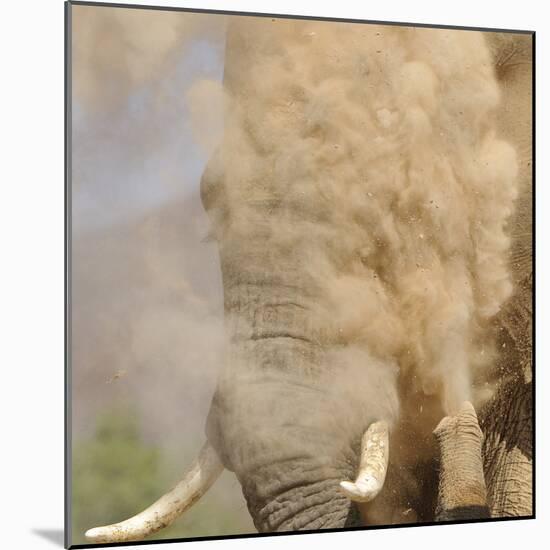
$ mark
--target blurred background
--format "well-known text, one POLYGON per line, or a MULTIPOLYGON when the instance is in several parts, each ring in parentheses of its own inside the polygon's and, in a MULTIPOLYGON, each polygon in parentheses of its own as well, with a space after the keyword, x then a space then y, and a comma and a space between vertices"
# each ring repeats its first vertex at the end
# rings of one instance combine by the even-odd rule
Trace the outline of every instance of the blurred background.
MULTIPOLYGON (((143 510, 177 482, 204 442, 204 425, 223 355, 223 300, 216 244, 209 240, 209 222, 200 202, 199 184, 204 165, 221 135, 223 104, 222 81, 226 16, 94 6, 72 6, 72 343, 72 544, 85 543, 84 532, 91 527, 116 522, 143 510)), ((255 532, 238 481, 227 471, 201 501, 171 527, 160 532, 155 538, 195 537, 255 532)))

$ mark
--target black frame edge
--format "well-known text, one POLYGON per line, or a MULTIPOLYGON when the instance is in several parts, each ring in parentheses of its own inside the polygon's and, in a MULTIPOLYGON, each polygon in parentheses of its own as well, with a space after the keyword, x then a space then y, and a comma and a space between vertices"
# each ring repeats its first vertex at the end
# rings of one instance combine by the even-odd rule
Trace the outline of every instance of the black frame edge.
POLYGON ((431 527, 451 525, 506 522, 513 521, 531 520, 536 519, 534 515, 527 516, 502 517, 498 518, 483 518, 472 520, 459 520, 436 522, 431 522, 415 523, 395 525, 379 525, 330 529, 296 531, 265 533, 249 533, 230 535, 209 536, 201 537, 193 537, 181 539, 164 539, 144 541, 135 541, 95 544, 80 544, 69 546, 70 549, 125 547, 130 545, 141 546, 156 544, 165 544, 209 541, 224 540, 288 536, 329 533, 337 533, 358 531, 361 532, 373 530, 400 529, 423 527, 431 527))
POLYGON ((295 15, 259 12, 243 12, 237 11, 171 6, 142 5, 138 4, 125 4, 114 2, 108 2, 81 0, 68 0, 69 3, 73 5, 116 8, 137 9, 168 11, 198 13, 217 15, 240 16, 309 20, 349 23, 361 23, 394 26, 406 26, 422 28, 433 28, 455 30, 475 31, 524 34, 535 33, 531 30, 519 29, 507 29, 484 27, 470 26, 450 25, 431 23, 393 22, 389 21, 345 18, 323 16, 295 15))
POLYGON ((71 242, 71 222, 72 206, 71 202, 72 144, 72 58, 71 54, 72 34, 71 3, 67 0, 64 4, 64 117, 64 296, 65 300, 64 309, 64 344, 65 348, 64 367, 64 393, 65 397, 64 416, 64 428, 65 432, 64 447, 64 472, 65 476, 64 499, 64 548, 70 548, 72 540, 72 424, 71 420, 72 404, 71 381, 71 242))
POLYGON ((532 31, 532 110, 531 115, 532 133, 531 144, 532 148, 531 161, 532 213, 532 267, 534 275, 533 279, 532 296, 532 333, 531 337, 532 353, 532 488, 532 510, 533 518, 536 518, 536 285, 536 179, 536 32, 532 31))

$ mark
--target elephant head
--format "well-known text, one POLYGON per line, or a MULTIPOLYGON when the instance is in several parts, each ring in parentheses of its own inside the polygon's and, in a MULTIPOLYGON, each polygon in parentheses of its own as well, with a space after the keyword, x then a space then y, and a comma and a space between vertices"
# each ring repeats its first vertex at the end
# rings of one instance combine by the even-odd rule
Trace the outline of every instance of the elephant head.
POLYGON ((481 33, 283 20, 236 18, 230 22, 227 41, 224 85, 228 98, 224 138, 203 174, 200 193, 219 247, 223 283, 227 339, 226 358, 206 423, 207 444, 185 480, 146 511, 121 524, 89 530, 88 540, 100 542, 138 539, 165 526, 194 502, 225 468, 236 473, 257 529, 266 532, 338 528, 362 524, 357 503, 371 501, 381 490, 393 461, 387 450, 393 436, 407 425, 407 443, 393 462, 419 461, 431 452, 427 438, 445 411, 455 411, 470 392, 473 365, 481 371, 494 357, 482 344, 489 322, 512 292, 506 257, 509 242, 506 227, 516 193, 516 166, 513 148, 495 137, 499 91, 488 48, 481 33))

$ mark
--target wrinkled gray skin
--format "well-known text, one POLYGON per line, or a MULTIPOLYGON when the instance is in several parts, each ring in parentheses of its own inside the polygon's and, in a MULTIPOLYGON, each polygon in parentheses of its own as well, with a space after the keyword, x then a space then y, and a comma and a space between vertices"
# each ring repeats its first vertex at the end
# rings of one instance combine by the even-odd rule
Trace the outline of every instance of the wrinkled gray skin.
POLYGON ((486 517, 530 516, 532 512, 532 262, 531 257, 532 239, 531 96, 532 72, 531 35, 488 34, 489 44, 493 53, 498 77, 502 87, 504 107, 499 114, 500 132, 517 147, 519 164, 520 192, 515 215, 511 224, 513 239, 511 262, 516 291, 494 321, 502 353, 497 366, 501 380, 496 395, 479 410, 479 420, 472 411, 466 410, 439 426, 435 433, 441 457, 441 470, 436 518, 440 520, 467 519, 486 517))
MULTIPOLYGON (((277 205, 261 200, 249 205, 250 222, 245 246, 241 246, 243 235, 230 229, 231 205, 226 201, 222 175, 205 171, 201 190, 204 207, 211 215, 220 246, 226 313, 230 337, 226 373, 219 382, 205 430, 225 466, 237 475, 257 530, 265 532, 342 527, 362 524, 357 507, 339 492, 338 481, 355 478, 361 434, 377 416, 367 405, 354 416, 347 407, 335 406, 334 396, 326 395, 331 365, 327 365, 308 318, 319 300, 315 282, 301 272, 303 257, 326 253, 321 244, 305 239, 290 248, 276 245, 265 248, 265 215, 277 215, 277 205), (271 420, 267 426, 261 421, 267 415, 271 420)), ((530 94, 524 88, 530 85, 530 37, 493 35, 490 39, 507 109, 501 113, 502 135, 518 147, 523 190, 514 233, 513 267, 517 291, 495 325, 503 328, 498 337, 507 342, 507 352, 501 359, 504 375, 500 391, 480 412, 479 425, 474 411, 467 409, 436 432, 441 468, 436 519, 443 520, 530 514, 531 497, 530 315, 531 311, 530 234, 530 94)), ((292 202, 284 214, 301 218, 323 218, 323 203, 310 196, 306 203, 292 202)), ((226 80, 232 78, 226 67, 226 80)))
POLYGON ((440 460, 440 473, 436 517, 437 521, 443 521, 500 517, 526 517, 532 515, 532 382, 526 383, 516 378, 509 378, 499 389, 496 395, 481 411, 479 421, 473 408, 465 407, 457 416, 445 418, 434 432, 438 445, 440 460))

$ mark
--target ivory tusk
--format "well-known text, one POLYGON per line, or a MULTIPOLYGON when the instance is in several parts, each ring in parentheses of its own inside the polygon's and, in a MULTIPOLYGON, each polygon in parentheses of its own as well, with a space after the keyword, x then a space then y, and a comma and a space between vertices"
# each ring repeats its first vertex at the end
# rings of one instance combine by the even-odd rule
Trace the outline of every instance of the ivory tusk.
POLYGON ((99 543, 121 542, 140 540, 153 533, 169 525, 202 497, 223 471, 223 466, 212 446, 207 442, 201 450, 198 457, 180 482, 170 491, 161 497, 147 509, 124 521, 115 524, 93 528, 84 533, 88 542, 99 543))
POLYGON ((363 436, 361 443, 361 455, 359 471, 355 482, 343 481, 339 484, 343 492, 349 499, 358 502, 368 502, 374 499, 382 489, 385 479, 388 465, 389 447, 388 425, 382 421, 371 424, 363 436))

